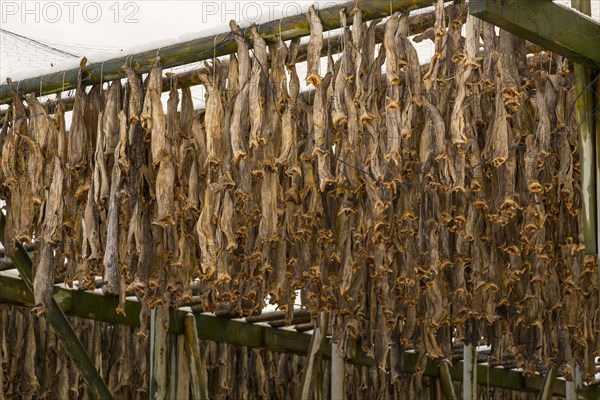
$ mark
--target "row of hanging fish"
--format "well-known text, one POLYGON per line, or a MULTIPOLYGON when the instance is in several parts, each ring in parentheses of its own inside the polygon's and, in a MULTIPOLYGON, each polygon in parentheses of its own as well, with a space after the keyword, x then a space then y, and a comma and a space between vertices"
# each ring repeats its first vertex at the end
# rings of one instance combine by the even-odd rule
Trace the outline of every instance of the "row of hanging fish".
POLYGON ((23 98, 17 91, 2 132, 1 179, 6 204, 8 249, 13 241, 35 242, 35 302, 39 314, 48 309, 54 281, 78 282, 80 288, 94 288, 94 276, 103 275, 105 293, 120 296, 120 313, 127 293, 136 293, 143 305, 139 335, 145 335, 149 307, 175 307, 191 298, 190 282, 200 280, 204 307, 208 312, 225 303, 244 316, 262 309, 266 298, 291 316, 296 290, 302 289, 303 303, 315 317, 321 310, 331 310, 333 340, 345 344, 348 338, 359 338, 361 346, 383 368, 389 355, 394 366, 403 348, 415 347, 424 358, 447 359, 453 342, 490 343, 496 359, 510 353, 529 374, 541 364, 556 365, 568 376, 572 359, 583 365, 589 379, 593 371, 593 356, 600 353, 600 324, 596 260, 584 256, 581 219, 581 190, 574 105, 576 94, 567 63, 560 59, 550 71, 529 67, 524 40, 475 20, 463 38, 464 5, 446 7, 438 0, 435 26, 416 38, 434 41, 435 51, 430 63, 422 67, 409 32, 408 14, 396 13, 386 20, 383 44, 377 49, 375 31, 381 20, 364 23, 359 8, 348 15, 341 9, 341 53, 336 59, 328 53, 326 70, 320 70, 324 28, 314 7, 308 11, 311 33, 308 44, 306 81, 312 91, 308 99, 300 94, 300 78, 296 70, 299 41, 266 43, 253 26, 247 38, 234 21, 230 25, 238 47, 227 62, 215 59, 198 74, 206 91, 205 110, 194 111, 190 88, 178 88, 176 76, 164 80, 159 56, 144 81, 126 66, 127 84, 115 80, 107 90, 96 84, 87 92, 80 82, 76 91, 71 128, 66 131, 62 104, 51 116, 32 94, 23 98), (166 112, 160 95, 169 90, 166 112))

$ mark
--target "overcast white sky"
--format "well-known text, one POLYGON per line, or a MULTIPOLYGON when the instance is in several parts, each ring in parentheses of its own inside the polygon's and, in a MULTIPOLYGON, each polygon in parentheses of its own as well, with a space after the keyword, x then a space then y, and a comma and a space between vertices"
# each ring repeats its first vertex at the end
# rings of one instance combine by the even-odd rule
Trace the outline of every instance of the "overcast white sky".
POLYGON ((280 16, 297 14, 306 4, 319 3, 323 6, 332 5, 340 1, 239 1, 25 1, 1 0, 1 28, 31 37, 66 42, 83 43, 89 45, 130 47, 150 41, 179 36, 183 34, 220 26, 227 32, 229 19, 251 23, 260 20, 271 20, 280 16))
MULTIPOLYGON (((283 15, 294 15, 307 4, 316 3, 323 7, 344 1, 342 0, 316 1, 297 0, 293 1, 272 0, 244 1, 221 0, 217 1, 55 1, 26 1, 0 0, 0 26, 4 29, 32 37, 65 42, 83 43, 89 45, 130 47, 149 41, 178 36, 182 34, 222 25, 227 31, 227 24, 232 18, 238 21, 255 22, 259 20, 270 20, 283 15)), ((591 0, 597 19, 600 0, 591 0)), ((562 4, 569 4, 570 0, 557 0, 562 4)))

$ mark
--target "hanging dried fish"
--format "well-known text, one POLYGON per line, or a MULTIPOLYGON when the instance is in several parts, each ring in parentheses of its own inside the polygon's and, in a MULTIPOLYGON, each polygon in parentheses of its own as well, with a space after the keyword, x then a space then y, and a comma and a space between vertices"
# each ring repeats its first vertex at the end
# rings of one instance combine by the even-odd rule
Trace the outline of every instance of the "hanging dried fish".
POLYGON ((118 114, 121 109, 120 99, 121 91, 121 85, 119 80, 112 83, 108 92, 106 104, 103 113, 102 120, 100 118, 98 123, 102 125, 103 142, 104 154, 106 155, 113 154, 115 148, 117 144, 119 136, 119 127, 118 114))
MULTIPOLYGON (((105 252, 103 261, 104 267, 104 279, 107 283, 103 287, 103 292, 110 294, 118 294, 121 287, 120 282, 120 271, 118 263, 119 257, 119 215, 121 206, 120 195, 123 173, 123 165, 115 159, 112 171, 110 193, 108 203, 107 227, 105 252)), ((119 114, 120 124, 120 143, 126 140, 127 135, 126 116, 122 110, 119 114)), ((118 151, 115 155, 117 157, 118 151)))
POLYGON ((81 84, 83 69, 87 62, 85 56, 80 63, 74 104, 73 109, 73 115, 71 125, 69 132, 68 149, 68 162, 67 166, 71 170, 73 174, 78 175, 82 169, 86 168, 87 159, 85 158, 86 154, 86 149, 88 145, 87 141, 88 135, 84 123, 84 112, 86 100, 86 94, 85 89, 81 84))
MULTIPOLYGON (((418 374, 423 373, 427 358, 450 358, 453 341, 487 341, 495 357, 509 353, 528 374, 551 361, 565 373, 574 360, 592 377, 594 355, 600 347, 598 319, 593 314, 598 292, 597 259, 584 256, 580 218, 581 190, 576 121, 568 115, 578 96, 562 59, 553 58, 549 70, 526 60, 522 40, 467 18, 467 41, 461 36, 465 4, 449 5, 436 1, 436 26, 420 37, 434 40, 435 54, 428 66, 422 66, 411 38, 409 13, 394 13, 381 28, 377 21, 365 23, 359 6, 353 10, 351 29, 341 9, 340 57, 336 61, 328 49, 326 71, 320 72, 323 27, 315 7, 309 8, 308 82, 314 90, 302 95, 297 70, 299 38, 286 45, 278 36, 267 45, 254 26, 247 36, 233 21, 230 25, 238 48, 234 56, 207 64, 198 77, 207 90, 206 109, 194 112, 190 89, 179 91, 173 75, 165 114, 161 100, 163 80, 160 59, 155 59, 144 90, 134 70, 124 67, 129 85, 113 82, 105 93, 98 83, 87 93, 79 81, 71 130, 67 133, 61 99, 53 115, 32 95, 27 96, 28 114, 21 95, 13 90, 13 104, 0 133, 0 197, 6 201, 5 250, 10 254, 15 241, 36 238, 34 286, 35 312, 48 311, 55 280, 93 290, 95 275, 105 277, 104 292, 119 295, 118 312, 124 312, 126 293, 135 293, 141 304, 139 337, 146 337, 149 312, 152 307, 175 308, 192 299, 192 285, 204 311, 244 316, 260 311, 268 300, 284 312, 286 322, 299 323, 293 300, 299 290, 303 307, 312 317, 330 311, 332 339, 344 350, 353 337, 381 369, 345 370, 353 376, 346 387, 361 398, 421 396, 419 390, 400 391, 404 349, 414 347, 419 351, 418 374), (383 47, 376 53, 376 34, 383 33, 383 47), (392 369, 388 375, 382 370, 389 354, 392 369)), ((4 397, 90 396, 64 355, 56 350, 56 338, 35 342, 36 354, 17 357, 33 340, 27 324, 33 323, 37 332, 47 332, 47 319, 34 319, 0 305, 0 381, 4 397)), ((256 392, 265 397, 299 397, 302 358, 205 345, 207 393, 245 398, 256 392), (240 373, 248 387, 234 388, 228 384, 240 373), (256 380, 244 369, 256 367, 256 380)), ((147 341, 128 346, 134 331, 89 323, 73 323, 84 344, 95 351, 94 363, 117 397, 147 397, 147 341)))
POLYGON ((399 66, 398 57, 396 49, 396 33, 398 29, 399 21, 398 20, 400 13, 396 12, 388 18, 385 24, 385 28, 383 44, 385 48, 386 56, 386 74, 388 81, 391 85, 397 85, 400 83, 399 72, 399 66))
MULTIPOLYGON (((219 83, 215 80, 216 74, 216 70, 205 73, 198 74, 207 91, 206 104, 206 111, 204 117, 206 129, 207 166, 214 167, 221 165, 222 149, 222 142, 223 128, 222 123, 224 115, 224 111, 221 99, 221 95, 218 87, 219 83)), ((217 69, 217 66, 212 67, 217 69)))
POLYGON ((250 129, 249 144, 250 148, 256 148, 260 145, 266 144, 266 140, 262 136, 263 124, 265 123, 264 106, 266 95, 268 77, 268 70, 266 46, 266 42, 259 34, 255 26, 251 26, 250 31, 253 41, 254 57, 249 84, 249 101, 250 123, 250 129))
POLYGON ((51 305, 54 286, 54 264, 53 249, 60 243, 62 235, 62 220, 63 206, 62 202, 63 190, 63 172, 61 163, 59 158, 54 156, 54 172, 45 207, 45 213, 43 225, 42 248, 40 258, 35 271, 33 286, 34 286, 35 311, 37 315, 43 314, 49 309, 51 305))
POLYGON ((332 77, 329 73, 315 90, 315 97, 313 105, 313 115, 314 149, 312 155, 317 157, 318 163, 319 186, 321 191, 325 191, 326 187, 336 181, 331 173, 330 160, 330 155, 331 151, 329 148, 331 145, 329 140, 327 140, 327 129, 326 100, 325 98, 327 89, 332 77))
POLYGON ((307 65, 308 63, 307 72, 306 83, 318 87, 321 83, 322 79, 319 73, 321 52, 323 44, 323 27, 317 12, 313 6, 310 6, 309 8, 307 17, 310 25, 310 36, 307 53, 307 65))
POLYGON ((140 118, 142 128, 150 135, 152 162, 156 167, 164 157, 170 153, 166 141, 166 122, 162 104, 160 99, 162 91, 162 70, 160 62, 160 57, 156 57, 147 80, 147 84, 142 111, 140 118))

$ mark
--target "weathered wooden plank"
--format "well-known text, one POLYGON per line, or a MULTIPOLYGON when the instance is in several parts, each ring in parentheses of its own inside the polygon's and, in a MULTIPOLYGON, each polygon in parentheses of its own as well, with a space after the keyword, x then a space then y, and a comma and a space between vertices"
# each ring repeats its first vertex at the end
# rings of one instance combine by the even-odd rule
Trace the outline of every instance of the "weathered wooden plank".
POLYGON ((457 399, 454 386, 452 380, 449 368, 449 364, 446 362, 442 362, 440 366, 440 378, 443 392, 446 400, 455 400, 457 399))
POLYGON ((344 377, 345 379, 345 368, 344 357, 342 353, 343 350, 335 343, 332 343, 331 348, 331 399, 346 399, 344 377))
MULTIPOLYGON (((586 87, 591 81, 591 71, 582 65, 574 64, 575 89, 578 94, 575 112, 578 129, 579 155, 581 162, 582 221, 583 225, 585 250, 586 254, 593 255, 597 254, 597 200, 596 193, 597 189, 596 162, 596 151, 594 142, 593 101, 593 91, 586 87)), ((583 11, 592 11, 580 1, 576 1, 572 4, 583 11)), ((596 40, 596 48, 600 47, 596 40)), ((600 33, 599 27, 596 37, 600 33)))
MULTIPOLYGON (((91 395, 96 399, 111 399, 113 398, 106 384, 96 369, 93 363, 60 307, 56 299, 53 297, 51 306, 47 314, 47 318, 65 350, 80 372, 87 384, 91 395)), ((20 289, 20 296, 26 296, 30 301, 33 306, 32 262, 31 259, 21 244, 16 243, 16 253, 10 256, 14 264, 22 278, 22 285, 20 289)), ((5 216, 0 212, 0 242, 5 243, 5 216)), ((4 293, 4 289, 0 292, 4 293)))
POLYGON ((538 400, 552 400, 553 396, 553 385, 556 375, 556 369, 552 367, 549 368, 544 377, 541 390, 538 396, 538 400))
POLYGON ((177 343, 177 355, 176 359, 177 363, 176 367, 177 369, 177 381, 173 398, 178 399, 190 399, 190 380, 191 378, 188 360, 186 358, 187 354, 186 347, 186 339, 182 334, 174 337, 177 343))
MULTIPOLYGON (((136 54, 108 60, 102 63, 91 64, 84 68, 82 79, 85 86, 99 83, 101 79, 105 82, 126 77, 120 68, 126 64, 135 69, 136 73, 148 73, 155 58, 159 54, 163 68, 174 67, 233 53, 237 50, 233 34, 228 31, 222 33, 136 54)), ((364 20, 376 19, 397 11, 411 10, 430 6, 433 0, 396 0, 392 2, 388 0, 356 0, 318 10, 325 31, 340 28, 339 9, 344 7, 349 16, 355 7, 362 10, 364 20)), ((39 96, 76 88, 79 70, 75 68, 38 77, 25 79, 12 84, 24 93, 34 93, 39 96)), ((310 35, 310 30, 306 15, 300 14, 258 25, 258 31, 267 42, 274 42, 279 34, 283 40, 310 35)), ((0 86, 0 104, 10 103, 11 99, 9 86, 5 84, 0 86)), ((245 35, 251 41, 249 32, 245 35)))
MULTIPOLYGON (((195 320, 197 334, 199 339, 208 340, 264 349, 271 351, 301 355, 307 355, 312 335, 225 319, 196 313, 195 320)), ((131 326, 139 326, 140 304, 136 301, 126 301, 126 317, 115 312, 119 298, 98 294, 55 287, 54 299, 59 299, 67 315, 76 317, 89 318, 103 322, 125 324, 131 326)), ((543 377, 539 376, 525 377, 520 372, 496 367, 489 368, 483 365, 477 365, 477 382, 481 385, 508 389, 518 391, 535 393, 540 391, 543 377)), ((33 295, 27 292, 25 284, 21 279, 0 275, 0 301, 26 307, 33 308, 33 295)), ((374 366, 374 360, 363 352, 355 341, 350 341, 348 351, 344 359, 346 363, 370 367, 374 366)), ((171 310, 168 332, 174 334, 184 334, 184 319, 187 313, 183 311, 171 310)), ((419 356, 412 352, 405 352, 404 373, 414 374, 419 356)), ((458 362, 448 368, 453 381, 463 381, 463 362, 458 362)), ((440 377, 439 365, 428 359, 423 376, 440 377)), ((600 387, 583 385, 581 392, 591 398, 600 398, 600 387)), ((553 385, 553 395, 565 397, 565 381, 556 379, 553 385)), ((323 350, 323 357, 331 360, 331 347, 328 339, 323 350)))
MULTIPOLYGON (((595 123, 596 156, 596 160, 600 160, 600 113, 596 111, 594 125, 595 123)), ((600 104, 600 73, 599 71, 596 77, 595 90, 595 103, 596 105, 600 104)), ((596 199, 600 199, 600 185, 597 179, 596 184, 597 189, 596 194, 596 199)), ((600 258, 598 261, 598 290, 600 290, 600 258)), ((596 177, 600 176, 600 163, 597 163, 596 168, 596 177)), ((597 220, 597 238, 600 238, 600 224, 597 220)), ((600 215, 600 202, 597 201, 597 211, 596 216, 600 215)), ((600 257, 600 254, 597 256, 600 257)))
POLYGON ((469 5, 471 14, 536 44, 570 59, 587 67, 596 68, 600 67, 600 46, 598 46, 598 35, 600 31, 600 24, 581 14, 548 0, 470 0, 469 5))
POLYGON ((313 398, 313 393, 322 357, 322 350, 326 341, 326 336, 328 331, 329 321, 329 312, 322 311, 319 316, 319 324, 314 330, 308 350, 308 354, 305 363, 303 374, 301 397, 304 400, 308 400, 309 398, 313 398))
POLYGON ((162 323, 163 315, 163 308, 159 308, 151 310, 150 339, 150 399, 155 400, 166 400, 167 396, 168 360, 168 338, 167 329, 164 328, 162 323))
POLYGON ((205 364, 200 352, 195 319, 194 315, 190 313, 185 316, 184 321, 184 334, 186 349, 186 353, 188 358, 192 391, 192 400, 208 400, 208 385, 205 364))

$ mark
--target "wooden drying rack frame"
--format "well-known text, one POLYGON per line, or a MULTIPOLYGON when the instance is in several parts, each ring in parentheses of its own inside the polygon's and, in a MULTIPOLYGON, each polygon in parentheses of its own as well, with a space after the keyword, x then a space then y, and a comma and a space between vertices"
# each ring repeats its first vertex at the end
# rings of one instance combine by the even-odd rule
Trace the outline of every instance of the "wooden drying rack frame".
MULTIPOLYGON (((600 80, 591 78, 600 66, 600 47, 596 45, 600 25, 576 12, 555 4, 549 0, 471 0, 469 5, 471 14, 578 63, 575 73, 580 85, 587 87, 597 80, 596 91, 600 93, 600 80), (577 29, 555 29, 566 24, 577 29)), ((248 318, 246 322, 170 309, 170 325, 163 334, 183 335, 192 346, 200 339, 307 356, 314 353, 314 336, 297 331, 285 330, 251 323, 284 319, 274 314, 248 318)), ((47 317, 61 342, 86 381, 95 399, 112 399, 112 395, 68 322, 66 315, 110 323, 138 326, 141 305, 136 301, 126 301, 126 316, 115 313, 119 299, 93 293, 55 287, 52 309, 47 317)), ((554 378, 557 372, 551 369, 545 376, 526 377, 517 371, 478 364, 475 349, 465 347, 464 359, 451 365, 444 363, 439 365, 428 359, 423 375, 441 380, 445 398, 457 399, 450 381, 461 381, 472 390, 477 384, 523 392, 538 392, 540 399, 550 399, 553 395, 574 398, 573 384, 554 378)), ((231 33, 223 33, 89 65, 83 69, 82 86, 126 78, 120 67, 128 65, 139 74, 148 73, 155 57, 160 54, 163 67, 172 68, 233 53, 238 49, 231 33)), ((582 173, 594 178, 582 189, 584 201, 584 228, 588 253, 597 254, 596 215, 596 170, 594 136, 600 137, 600 117, 593 118, 594 99, 590 91, 577 100, 578 116, 583 122, 580 127, 580 146, 587 156, 582 164, 582 173)), ((356 7, 361 10, 365 21, 386 17, 397 11, 408 11, 431 6, 434 0, 355 0, 318 11, 325 31, 340 28, 339 11, 344 7, 348 16, 356 7)), ((22 279, 0 275, 0 302, 26 307, 33 307, 31 275, 32 261, 23 247, 17 243, 17 252, 11 258, 22 279)), ((39 96, 63 92, 77 88, 79 68, 75 68, 11 83, 20 93, 34 93, 39 96)), ((257 25, 258 32, 270 44, 280 35, 283 41, 310 35, 309 23, 303 14, 257 25)), ((350 350, 341 362, 372 367, 375 361, 363 352, 355 343, 351 343, 350 350)), ((433 12, 410 17, 411 34, 420 33, 433 25, 433 12)), ((198 85, 197 70, 178 75, 178 87, 198 85)), ((163 390, 160 386, 161 376, 155 360, 151 372, 151 395, 163 390)), ((410 351, 405 353, 404 373, 415 373, 418 355, 410 351)), ((600 398, 600 385, 580 386, 577 394, 590 398, 600 398)), ((10 104, 12 100, 9 84, 0 86, 0 104, 10 104)), ((324 51, 339 52, 339 36, 324 40, 324 51)), ((326 338, 318 352, 327 359, 337 356, 326 338)), ((571 0, 576 8, 589 14, 589 0, 571 0)), ((201 398, 197 380, 191 378, 193 398, 201 398)), ((0 241, 4 241, 4 216, 0 214, 0 241)), ((382 42, 383 32, 381 27, 377 34, 377 43, 382 42)), ((298 62, 304 60, 306 51, 301 49, 298 62)), ((162 324, 153 324, 154 329, 160 331, 162 324)), ((62 99, 67 108, 73 101, 62 99)))

